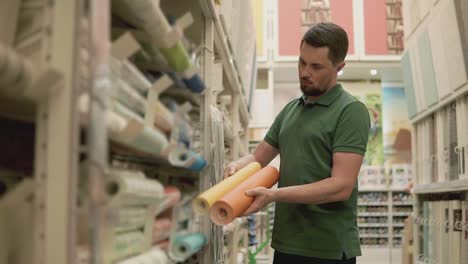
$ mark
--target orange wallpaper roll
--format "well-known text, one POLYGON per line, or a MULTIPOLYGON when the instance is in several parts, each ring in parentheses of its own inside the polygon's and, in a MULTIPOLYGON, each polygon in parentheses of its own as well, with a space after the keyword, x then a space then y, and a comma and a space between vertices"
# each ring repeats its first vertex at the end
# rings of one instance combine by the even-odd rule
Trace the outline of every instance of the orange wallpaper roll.
POLYGON ((219 199, 233 189, 242 182, 254 174, 261 169, 261 165, 257 162, 252 162, 237 172, 233 175, 225 179, 219 183, 209 189, 203 193, 193 200, 192 205, 193 210, 197 213, 202 214, 208 214, 211 206, 219 199))
POLYGON ((155 220, 155 221, 153 225, 153 231, 152 238, 153 244, 157 243, 168 238, 170 234, 172 221, 170 219, 166 218, 162 218, 155 220))
POLYGON ((245 191, 251 189, 258 187, 263 187, 270 188, 278 181, 279 173, 275 167, 271 166, 267 166, 256 173, 240 184, 235 188, 224 196, 213 205, 210 210, 210 215, 213 222, 219 225, 224 225, 230 223, 237 217, 241 216, 245 211, 253 202, 253 198, 245 195, 245 191))

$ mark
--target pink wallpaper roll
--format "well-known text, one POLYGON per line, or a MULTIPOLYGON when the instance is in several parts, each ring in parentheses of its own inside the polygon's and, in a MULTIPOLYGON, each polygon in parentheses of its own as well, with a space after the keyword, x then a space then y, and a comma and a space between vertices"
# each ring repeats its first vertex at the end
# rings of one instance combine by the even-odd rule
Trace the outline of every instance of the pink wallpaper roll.
POLYGON ((153 231, 152 240, 153 244, 155 244, 164 240, 168 238, 169 237, 172 223, 172 220, 168 218, 158 218, 160 219, 156 219, 153 225, 153 231))

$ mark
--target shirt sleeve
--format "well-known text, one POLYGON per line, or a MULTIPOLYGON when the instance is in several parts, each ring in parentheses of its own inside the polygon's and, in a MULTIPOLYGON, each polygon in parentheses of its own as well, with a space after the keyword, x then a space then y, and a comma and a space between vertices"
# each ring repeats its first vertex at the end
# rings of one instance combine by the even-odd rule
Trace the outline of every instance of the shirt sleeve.
POLYGON ((348 105, 344 110, 339 118, 332 148, 334 153, 337 152, 350 152, 360 154, 364 156, 367 148, 370 126, 370 119, 367 107, 359 100, 348 105))
POLYGON ((285 106, 277 116, 274 121, 272 125, 268 131, 264 139, 267 143, 274 147, 274 148, 279 149, 279 136, 282 123, 283 117, 287 111, 287 110, 291 104, 292 103, 290 103, 285 106))

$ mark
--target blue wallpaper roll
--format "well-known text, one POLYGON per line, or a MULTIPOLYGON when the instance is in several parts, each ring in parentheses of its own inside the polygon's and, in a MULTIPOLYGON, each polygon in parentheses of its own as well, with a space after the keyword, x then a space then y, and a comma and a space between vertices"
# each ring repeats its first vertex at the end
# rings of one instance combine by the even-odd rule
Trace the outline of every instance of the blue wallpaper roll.
POLYGON ((176 149, 175 149, 169 153, 168 159, 170 163, 174 166, 187 168, 188 169, 194 171, 199 171, 204 168, 207 164, 207 163, 204 158, 200 155, 192 151, 185 148, 181 148, 180 146, 176 149))
POLYGON ((200 93, 204 91, 205 87, 205 85, 203 81, 198 74, 195 74, 189 79, 184 78, 183 81, 188 88, 193 92, 196 93, 200 93))
POLYGON ((196 153, 193 153, 193 157, 195 157, 195 162, 191 164, 188 168, 189 169, 193 171, 199 171, 204 168, 207 164, 203 157, 196 153))
POLYGON ((197 252, 207 244, 207 238, 201 233, 191 233, 193 234, 183 235, 177 236, 174 242, 171 250, 175 258, 180 259, 183 261, 192 255, 197 252))

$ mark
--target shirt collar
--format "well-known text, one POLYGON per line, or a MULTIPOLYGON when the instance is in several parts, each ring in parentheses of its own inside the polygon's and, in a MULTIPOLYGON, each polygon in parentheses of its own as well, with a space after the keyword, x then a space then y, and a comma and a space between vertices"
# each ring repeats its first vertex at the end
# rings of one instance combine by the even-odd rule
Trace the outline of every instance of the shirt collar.
POLYGON ((318 104, 319 105, 328 106, 340 95, 343 90, 342 86, 338 83, 332 88, 327 92, 318 98, 316 99, 309 99, 307 95, 302 95, 300 99, 299 97, 299 102, 308 105, 318 104))

